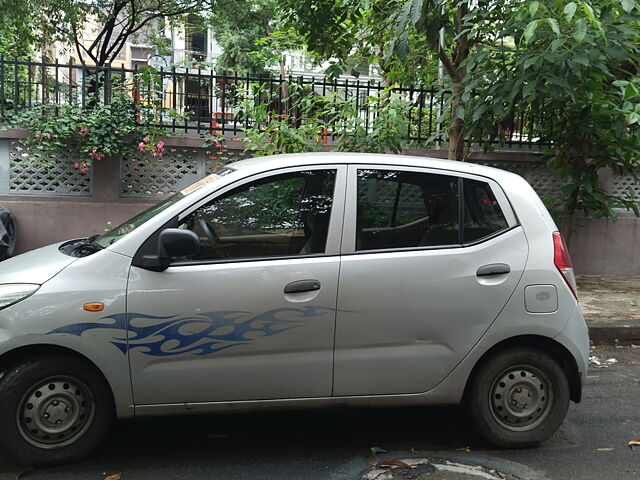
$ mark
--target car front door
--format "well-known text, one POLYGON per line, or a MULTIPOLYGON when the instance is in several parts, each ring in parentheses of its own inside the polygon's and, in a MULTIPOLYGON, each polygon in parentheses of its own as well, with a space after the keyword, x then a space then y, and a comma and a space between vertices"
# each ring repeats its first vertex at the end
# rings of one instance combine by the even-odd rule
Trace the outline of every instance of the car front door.
POLYGON ((414 393, 428 391, 444 379, 471 349, 497 316, 513 292, 523 271, 528 251, 527 241, 501 190, 492 180, 414 168, 382 167, 350 166, 348 183, 336 333, 334 391, 335 396, 414 393))
POLYGON ((184 212, 178 218, 179 227, 193 230, 200 237, 201 251, 196 257, 177 259, 164 271, 159 272, 133 266, 130 270, 128 288, 128 343, 134 398, 137 405, 330 396, 332 385, 333 353, 340 240, 346 179, 346 166, 324 166, 282 170, 255 176, 233 185, 209 200, 184 212))

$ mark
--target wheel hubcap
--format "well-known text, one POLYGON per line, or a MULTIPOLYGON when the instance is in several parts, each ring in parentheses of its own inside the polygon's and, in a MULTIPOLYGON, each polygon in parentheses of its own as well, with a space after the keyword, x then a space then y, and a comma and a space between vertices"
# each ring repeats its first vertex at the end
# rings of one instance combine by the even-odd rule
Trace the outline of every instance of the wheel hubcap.
POLYGON ((537 369, 530 366, 522 366, 518 367, 511 367, 498 375, 491 389, 490 398, 491 411, 494 418, 501 426, 513 431, 524 431, 532 429, 539 425, 549 414, 553 402, 553 392, 548 378, 537 369))
POLYGON ((23 438, 33 445, 42 448, 54 448, 64 446, 72 443, 85 432, 91 423, 94 413, 94 403, 92 395, 84 383, 77 379, 68 377, 52 377, 37 384, 24 395, 20 403, 17 420, 20 432, 23 438))

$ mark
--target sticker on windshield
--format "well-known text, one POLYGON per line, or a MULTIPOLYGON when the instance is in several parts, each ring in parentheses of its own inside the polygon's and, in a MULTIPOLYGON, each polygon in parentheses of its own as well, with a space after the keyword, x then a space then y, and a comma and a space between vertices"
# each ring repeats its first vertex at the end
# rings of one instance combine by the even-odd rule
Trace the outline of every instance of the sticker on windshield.
POLYGON ((187 195, 204 186, 220 178, 220 175, 216 174, 212 174, 207 176, 187 187, 179 192, 184 195, 187 195))

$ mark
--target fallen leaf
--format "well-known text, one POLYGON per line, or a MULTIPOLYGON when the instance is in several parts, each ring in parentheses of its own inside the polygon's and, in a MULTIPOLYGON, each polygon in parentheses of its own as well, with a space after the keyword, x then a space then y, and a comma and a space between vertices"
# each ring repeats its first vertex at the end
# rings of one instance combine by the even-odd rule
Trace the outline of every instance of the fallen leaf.
POLYGON ((376 468, 393 467, 395 466, 404 468, 408 468, 412 469, 418 467, 415 465, 410 465, 400 460, 397 460, 393 459, 391 460, 384 460, 377 462, 375 466, 376 468))
POLYGON ((472 451, 470 447, 468 446, 464 446, 466 447, 461 447, 456 449, 456 451, 472 452, 470 451, 472 451))
POLYGON ((379 447, 373 446, 370 450, 372 455, 375 455, 379 453, 387 453, 387 450, 384 449, 379 447))
POLYGON ((116 473, 111 475, 110 475, 104 478, 104 480, 120 480, 121 478, 122 473, 116 473))
POLYGON ((635 446, 640 446, 640 438, 637 439, 633 440, 632 440, 628 442, 628 444, 629 448, 633 450, 635 446))

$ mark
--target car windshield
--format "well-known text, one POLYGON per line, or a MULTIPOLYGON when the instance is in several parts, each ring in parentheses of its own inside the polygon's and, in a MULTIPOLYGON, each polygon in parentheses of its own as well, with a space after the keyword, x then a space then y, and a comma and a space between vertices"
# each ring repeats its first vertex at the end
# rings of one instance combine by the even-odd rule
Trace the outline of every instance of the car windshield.
POLYGON ((112 244, 124 236, 142 225, 153 217, 205 185, 210 183, 231 172, 233 170, 227 167, 222 167, 212 174, 198 181, 166 199, 156 204, 130 219, 107 232, 93 242, 104 248, 112 244))

